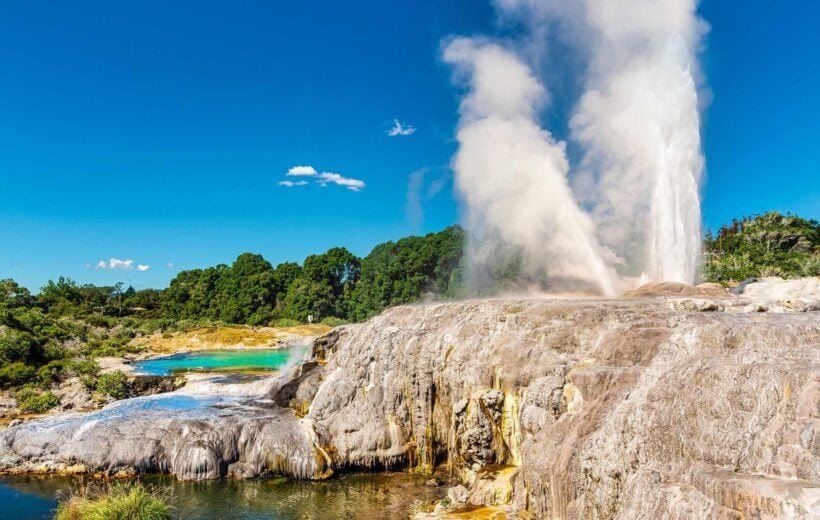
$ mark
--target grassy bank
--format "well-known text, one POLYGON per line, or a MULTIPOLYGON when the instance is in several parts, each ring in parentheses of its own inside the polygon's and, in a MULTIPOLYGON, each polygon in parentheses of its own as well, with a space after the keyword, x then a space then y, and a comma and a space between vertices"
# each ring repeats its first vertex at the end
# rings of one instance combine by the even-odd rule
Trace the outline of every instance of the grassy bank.
POLYGON ((54 520, 168 520, 172 518, 172 509, 167 502, 167 498, 158 492, 139 483, 116 483, 109 486, 91 486, 85 487, 73 493, 61 502, 54 516, 54 520))

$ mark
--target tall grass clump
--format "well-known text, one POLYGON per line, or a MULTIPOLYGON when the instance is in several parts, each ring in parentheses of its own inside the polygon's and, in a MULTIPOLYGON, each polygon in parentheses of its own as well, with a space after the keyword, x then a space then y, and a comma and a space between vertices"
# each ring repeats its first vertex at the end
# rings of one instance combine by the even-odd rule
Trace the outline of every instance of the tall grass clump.
POLYGON ((54 516, 54 520, 170 520, 172 516, 172 507, 167 503, 168 497, 163 494, 140 483, 116 483, 109 486, 100 487, 88 486, 75 491, 66 499, 62 500, 54 516))

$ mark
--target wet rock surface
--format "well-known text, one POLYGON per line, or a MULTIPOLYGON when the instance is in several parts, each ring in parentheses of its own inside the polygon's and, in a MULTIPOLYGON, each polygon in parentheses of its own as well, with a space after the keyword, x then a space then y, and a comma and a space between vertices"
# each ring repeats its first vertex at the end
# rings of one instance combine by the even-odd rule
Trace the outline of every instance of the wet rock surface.
MULTIPOLYGON (((718 300, 701 294, 612 300, 487 300, 394 308, 364 324, 343 327, 315 342, 310 361, 277 378, 257 396, 217 397, 193 409, 152 411, 145 406, 108 418, 78 414, 18 425, 0 433, 0 463, 7 471, 79 466, 83 471, 168 471, 182 478, 250 477, 275 472, 306 478, 325 478, 334 470, 391 467, 427 472, 444 467, 461 486, 453 495, 465 507, 489 506, 511 516, 525 511, 535 518, 814 518, 820 505, 820 315, 815 312, 744 312, 743 294, 718 300), (670 303, 676 298, 712 301, 718 309, 670 303)), ((143 400, 181 396, 177 391, 143 400)))

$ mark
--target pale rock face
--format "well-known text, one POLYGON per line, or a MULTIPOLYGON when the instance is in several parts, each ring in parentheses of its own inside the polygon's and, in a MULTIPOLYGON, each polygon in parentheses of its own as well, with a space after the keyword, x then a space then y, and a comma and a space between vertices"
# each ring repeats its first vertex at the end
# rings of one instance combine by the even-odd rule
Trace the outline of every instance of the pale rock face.
POLYGON ((7 469, 31 469, 81 463, 91 470, 169 471, 183 478, 246 477, 278 472, 305 478, 323 478, 341 469, 389 467, 429 471, 443 463, 465 488, 453 492, 459 503, 491 505, 510 512, 528 511, 534 518, 566 519, 815 518, 820 512, 820 316, 815 312, 730 312, 730 296, 711 309, 705 291, 672 288, 672 296, 694 304, 671 303, 673 299, 641 297, 621 300, 486 300, 393 308, 364 324, 341 327, 314 343, 311 360, 269 384, 267 395, 234 397, 203 412, 172 416, 141 410, 127 420, 95 420, 80 415, 22 424, 0 433, 0 464, 7 469))
POLYGON ((773 301, 806 298, 820 300, 820 278, 816 277, 811 277, 785 280, 778 277, 769 277, 755 280, 754 282, 740 285, 736 293, 748 298, 773 301))
POLYGON ((816 437, 820 391, 820 317, 813 313, 753 314, 723 312, 714 302, 681 307, 658 301, 483 301, 395 308, 364 325, 342 328, 324 367, 329 375, 316 394, 309 411, 325 444, 334 446, 334 465, 348 467, 395 465, 397 458, 421 470, 446 461, 470 491, 470 502, 531 511, 538 518, 792 518, 810 518, 820 507, 820 466, 816 437))

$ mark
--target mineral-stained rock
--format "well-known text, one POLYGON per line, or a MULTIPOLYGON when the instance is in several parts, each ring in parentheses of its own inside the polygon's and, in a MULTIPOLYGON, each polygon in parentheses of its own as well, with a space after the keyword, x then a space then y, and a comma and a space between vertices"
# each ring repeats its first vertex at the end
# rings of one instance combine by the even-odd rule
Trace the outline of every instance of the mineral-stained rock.
POLYGON ((315 479, 346 468, 397 467, 426 472, 443 465, 466 487, 469 508, 482 504, 510 513, 526 511, 534 518, 564 519, 703 518, 814 518, 820 511, 820 316, 815 312, 752 313, 675 310, 663 298, 607 300, 485 300, 393 308, 365 324, 340 327, 313 346, 314 360, 277 379, 268 395, 208 404, 206 413, 153 414, 142 409, 125 421, 78 415, 22 424, 0 433, 0 464, 7 469, 81 463, 91 470, 169 471, 183 478, 248 477, 275 471, 315 479))
POLYGON ((670 309, 664 301, 621 301, 480 301, 392 309, 367 324, 342 328, 310 410, 324 444, 333 445, 334 465, 366 467, 402 462, 422 470, 446 461, 479 502, 498 499, 541 518, 731 518, 795 516, 809 519, 818 506, 819 464, 816 445, 801 440, 801 433, 818 422, 820 319, 816 314, 699 313, 670 309), (487 467, 515 467, 505 494, 501 484, 489 485, 487 467))

